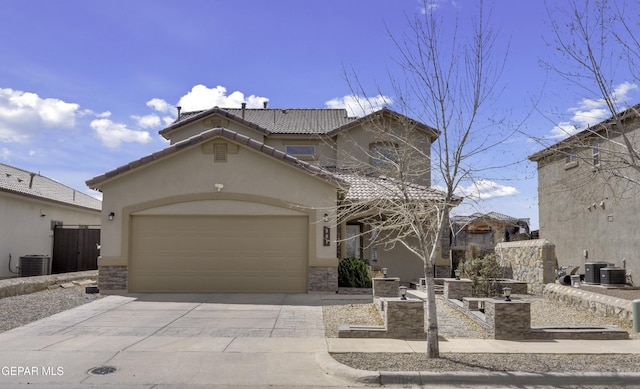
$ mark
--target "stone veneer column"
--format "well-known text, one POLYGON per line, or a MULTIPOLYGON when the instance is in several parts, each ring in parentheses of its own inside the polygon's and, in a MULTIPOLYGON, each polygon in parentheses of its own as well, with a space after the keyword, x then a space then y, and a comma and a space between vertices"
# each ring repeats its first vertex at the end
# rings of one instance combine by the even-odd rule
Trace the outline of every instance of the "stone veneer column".
POLYGON ((338 290, 338 267, 309 267, 308 272, 308 291, 313 292, 319 291, 326 292, 334 292, 338 290))
POLYGON ((417 339, 424 338, 426 334, 424 326, 424 303, 422 300, 412 299, 403 300, 399 298, 383 298, 383 304, 385 315, 385 325, 388 337, 406 339, 417 339))
POLYGON ((492 332, 495 339, 509 340, 514 339, 524 339, 527 334, 531 332, 531 326, 530 301, 517 300, 509 301, 493 299, 485 299, 485 315, 486 321, 492 332))
POLYGON ((472 281, 468 279, 462 279, 458 280, 454 279, 444 279, 444 292, 443 294, 445 299, 451 299, 462 300, 463 297, 472 297, 472 281))
POLYGON ((400 297, 399 284, 400 279, 395 277, 389 277, 385 278, 372 278, 373 292, 373 297, 400 297))
POLYGON ((118 290, 127 290, 128 270, 128 266, 99 266, 98 273, 98 286, 101 291, 118 290))

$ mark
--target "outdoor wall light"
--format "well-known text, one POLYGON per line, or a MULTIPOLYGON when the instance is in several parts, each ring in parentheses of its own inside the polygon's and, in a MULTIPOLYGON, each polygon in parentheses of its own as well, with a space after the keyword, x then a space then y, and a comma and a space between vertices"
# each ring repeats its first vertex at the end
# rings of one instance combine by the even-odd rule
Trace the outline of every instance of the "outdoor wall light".
POLYGON ((113 212, 109 213, 108 217, 109 221, 113 221, 115 216, 115 214, 116 213, 113 212))
POLYGON ((510 297, 512 290, 510 287, 504 287, 503 289, 503 293, 505 297, 505 301, 513 301, 510 298, 510 297))
POLYGON ((460 269, 456 269, 455 271, 454 269, 455 278, 456 280, 460 280, 460 276, 461 272, 460 269))
POLYGON ((381 270, 384 277, 385 278, 387 277, 388 269, 389 268, 382 268, 381 270))
POLYGON ((328 221, 329 223, 329 217, 328 213, 325 213, 323 216, 323 222, 327 223, 328 221))
POLYGON ((399 287, 401 296, 401 300, 407 300, 406 295, 407 291, 407 287, 405 286, 401 286, 399 287))

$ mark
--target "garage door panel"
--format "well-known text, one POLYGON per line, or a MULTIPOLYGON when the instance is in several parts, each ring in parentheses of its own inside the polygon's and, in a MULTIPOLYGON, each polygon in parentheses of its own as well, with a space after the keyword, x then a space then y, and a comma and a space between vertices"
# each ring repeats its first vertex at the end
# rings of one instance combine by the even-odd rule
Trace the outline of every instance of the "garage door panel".
POLYGON ((254 217, 244 216, 133 216, 132 221, 131 260, 130 264, 129 289, 135 292, 249 292, 298 293, 307 291, 307 264, 308 218, 299 216, 254 217))

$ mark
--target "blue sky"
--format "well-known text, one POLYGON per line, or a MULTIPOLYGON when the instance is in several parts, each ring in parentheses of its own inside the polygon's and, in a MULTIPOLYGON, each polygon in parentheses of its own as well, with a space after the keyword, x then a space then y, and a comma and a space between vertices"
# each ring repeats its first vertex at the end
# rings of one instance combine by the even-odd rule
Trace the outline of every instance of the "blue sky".
MULTIPOLYGON (((398 53, 388 33, 399 34, 407 29, 406 19, 422 11, 417 0, 343 0, 309 1, 289 0, 255 1, 190 0, 181 2, 164 0, 106 1, 62 0, 0 0, 0 35, 4 37, 0 53, 0 162, 40 173, 75 188, 96 195, 83 184, 87 179, 168 146, 156 132, 176 117, 175 105, 182 105, 184 111, 214 106, 239 106, 241 101, 258 104, 268 98, 270 108, 315 108, 345 106, 351 93, 343 70, 352 68, 372 96, 380 92, 393 98, 388 75, 398 71, 394 59, 398 53)), ((509 45, 508 62, 501 81, 505 89, 494 110, 508 114, 513 123, 524 121, 522 130, 536 137, 551 139, 558 132, 557 123, 570 128, 599 108, 597 101, 565 85, 556 75, 545 73, 538 60, 555 54, 542 37, 549 36, 549 24, 543 2, 533 1, 496 0, 487 4, 493 8, 492 25, 499 33, 501 47, 509 45), (524 119, 537 98, 540 102, 538 112, 524 119)), ((508 152, 492 157, 519 163, 481 183, 485 200, 479 204, 478 212, 494 211, 531 219, 533 228, 538 226, 535 165, 526 162, 526 156, 542 148, 521 134, 509 140, 508 152)), ((446 20, 458 8, 464 13, 473 11, 472 1, 442 1, 436 4, 446 20)), ((635 84, 619 82, 632 105, 638 97, 635 84)))

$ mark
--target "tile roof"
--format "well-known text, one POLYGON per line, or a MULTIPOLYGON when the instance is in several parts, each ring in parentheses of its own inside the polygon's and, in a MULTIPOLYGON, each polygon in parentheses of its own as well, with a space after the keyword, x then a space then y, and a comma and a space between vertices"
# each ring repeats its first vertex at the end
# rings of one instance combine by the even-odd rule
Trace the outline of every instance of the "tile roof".
POLYGON ((168 133, 188 122, 200 119, 213 114, 218 114, 235 119, 267 134, 325 134, 335 129, 357 120, 357 118, 348 116, 346 109, 277 109, 271 108, 265 109, 217 108, 207 110, 181 113, 179 119, 166 128, 160 131, 161 135, 168 133))
POLYGON ((79 207, 100 211, 102 206, 100 201, 90 196, 66 186, 56 181, 36 173, 32 173, 15 167, 0 163, 0 191, 11 193, 28 197, 79 207))
POLYGON ((450 221, 453 223, 461 223, 465 224, 471 222, 475 220, 484 218, 489 219, 496 221, 503 222, 511 222, 524 221, 529 222, 529 218, 517 218, 506 215, 501 213, 495 212, 490 212, 485 214, 477 213, 466 216, 462 215, 452 216, 450 221))
MULTIPOLYGON (((334 174, 350 184, 345 201, 363 201, 387 198, 400 198, 404 197, 404 193, 399 189, 397 182, 390 178, 382 176, 377 177, 373 176, 366 176, 357 175, 352 173, 336 171, 334 174)), ((433 188, 415 184, 407 184, 407 194, 412 200, 419 201, 444 201, 445 193, 439 190, 433 188)), ((456 197, 456 203, 462 201, 462 198, 456 197)))
POLYGON ((224 128, 214 128, 177 143, 157 152, 117 168, 102 175, 92 178, 86 182, 89 187, 96 188, 106 181, 121 174, 147 164, 164 158, 178 151, 188 147, 193 146, 214 138, 222 137, 260 152, 280 160, 314 175, 331 182, 340 187, 348 186, 348 183, 326 170, 299 159, 249 137, 224 128))

